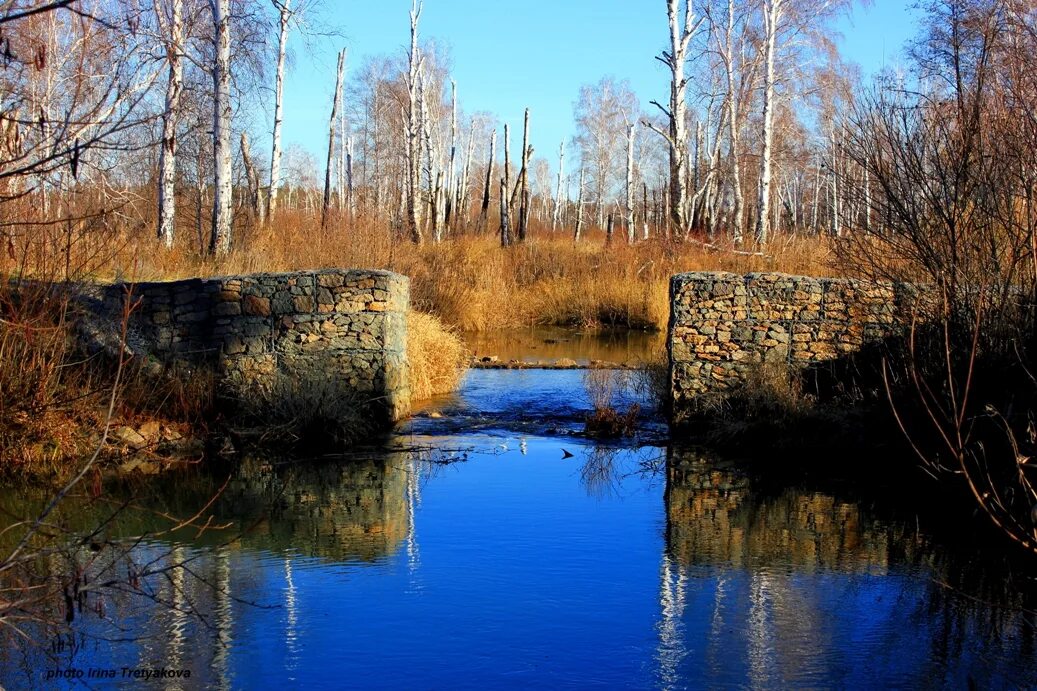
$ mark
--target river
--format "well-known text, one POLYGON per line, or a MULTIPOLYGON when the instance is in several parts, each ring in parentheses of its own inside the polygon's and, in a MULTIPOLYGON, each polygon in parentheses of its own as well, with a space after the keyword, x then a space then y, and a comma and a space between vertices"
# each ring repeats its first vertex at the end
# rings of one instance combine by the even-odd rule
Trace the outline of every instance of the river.
MULTIPOLYGON (((1032 583, 988 544, 915 509, 909 501, 853 481, 797 475, 782 481, 749 460, 724 459, 692 446, 671 443, 646 401, 641 436, 621 443, 601 443, 582 435, 582 417, 591 409, 580 370, 472 370, 459 394, 431 402, 384 441, 343 457, 305 460, 248 459, 226 479, 217 471, 188 471, 138 486, 134 500, 111 525, 110 536, 146 534, 111 567, 153 572, 127 593, 80 610, 68 638, 4 652, 0 683, 7 688, 42 687, 137 688, 134 670, 188 670, 191 677, 150 682, 161 688, 477 688, 522 687, 571 688, 818 688, 1037 687, 1032 583), (211 524, 160 535, 170 516, 190 517, 221 489, 211 524), (81 680, 46 680, 46 673, 83 672, 81 680)), ((63 519, 90 525, 124 499, 118 495, 74 500, 63 519)), ((25 497, 4 495, 0 507, 11 515, 25 510, 25 497)), ((591 356, 576 351, 558 356, 612 359, 607 347, 591 356)), ((628 391, 624 405, 639 399, 628 391)))

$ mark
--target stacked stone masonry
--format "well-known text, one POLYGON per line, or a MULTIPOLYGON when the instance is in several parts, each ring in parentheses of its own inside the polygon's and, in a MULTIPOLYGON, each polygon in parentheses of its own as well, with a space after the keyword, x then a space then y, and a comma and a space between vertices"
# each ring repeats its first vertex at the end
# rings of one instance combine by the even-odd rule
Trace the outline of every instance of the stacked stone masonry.
POLYGON ((894 333, 918 303, 918 288, 908 284, 872 283, 846 279, 815 278, 771 273, 743 274, 696 272, 673 276, 670 287, 671 311, 668 339, 672 401, 676 420, 706 396, 728 392, 741 385, 751 370, 763 363, 785 363, 792 369, 845 356, 860 350, 867 343, 879 341, 894 333))
POLYGON ((385 271, 324 270, 308 272, 245 275, 154 283, 116 284, 102 289, 107 314, 119 314, 128 294, 134 304, 128 341, 132 351, 145 354, 167 367, 212 367, 226 391, 247 396, 254 387, 267 385, 280 374, 308 381, 315 377, 330 377, 369 397, 372 407, 393 421, 409 414, 409 378, 406 354, 406 316, 409 300, 408 278, 385 271))

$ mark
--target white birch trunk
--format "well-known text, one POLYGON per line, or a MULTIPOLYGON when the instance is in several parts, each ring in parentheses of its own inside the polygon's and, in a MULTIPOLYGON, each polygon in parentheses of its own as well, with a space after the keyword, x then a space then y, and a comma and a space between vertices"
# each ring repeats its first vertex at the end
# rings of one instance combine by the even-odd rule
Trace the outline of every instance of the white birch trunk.
MULTIPOLYGON (((167 248, 171 248, 174 240, 175 208, 176 159, 178 144, 176 132, 183 86, 182 54, 184 37, 183 15, 182 10, 183 0, 171 0, 171 22, 168 28, 169 34, 169 41, 167 45, 167 58, 169 73, 163 117, 163 133, 159 159, 160 181, 158 196, 158 236, 167 248)), ((156 3, 156 12, 161 16, 163 11, 160 3, 156 3)), ((159 22, 164 23, 164 17, 159 22)))
POLYGON ((564 141, 560 144, 559 151, 559 164, 557 182, 554 204, 552 213, 551 226, 552 232, 556 229, 559 219, 559 213, 562 202, 562 188, 564 172, 564 141))
POLYGON ((581 236, 583 223, 584 211, 585 168, 581 167, 578 192, 576 215, 576 220, 574 234, 574 242, 579 242, 581 236))
POLYGON ((626 216, 627 236, 628 244, 633 245, 635 241, 634 196, 634 148, 635 126, 632 122, 628 127, 627 138, 626 183, 626 216))
POLYGON ((769 238, 771 222, 770 209, 772 162, 774 95, 775 75, 775 51, 778 28, 782 13, 783 0, 764 0, 765 48, 765 76, 763 110, 762 148, 757 221, 755 234, 756 244, 765 245, 769 238))
POLYGON ((291 0, 281 0, 279 7, 279 28, 278 53, 275 81, 275 101, 272 143, 270 177, 267 208, 268 216, 272 215, 277 206, 277 197, 281 182, 281 159, 282 155, 281 140, 281 134, 283 118, 283 89, 285 69, 287 38, 288 39, 291 0))
POLYGON ((457 109, 456 82, 451 79, 451 111, 449 160, 446 178, 444 220, 448 233, 451 220, 456 192, 455 188, 456 182, 457 129, 457 109))
POLYGON ((670 206, 670 219, 673 230, 683 237, 688 229, 688 198, 685 168, 687 160, 688 138, 686 119, 687 109, 685 67, 688 57, 689 45, 701 22, 696 20, 690 0, 684 0, 684 18, 683 27, 680 21, 680 0, 666 0, 670 33, 670 47, 669 66, 671 71, 670 116, 670 206))
POLYGON ((509 246, 511 242, 510 215, 510 157, 509 153, 510 145, 509 125, 504 124, 504 162, 503 181, 501 205, 502 211, 500 222, 500 234, 502 246, 509 246))
POLYGON ((214 200, 210 252, 218 257, 224 257, 230 252, 232 225, 232 172, 230 79, 230 0, 210 0, 216 35, 216 49, 214 71, 214 200))
POLYGON ((743 235, 744 223, 744 198, 741 184, 738 109, 737 100, 737 84, 735 80, 734 19, 735 5, 734 0, 728 0, 728 22, 724 55, 728 92, 728 118, 732 172, 732 188, 734 199, 732 213, 732 239, 738 245, 744 241, 743 235))
POLYGON ((418 94, 420 75, 420 58, 418 48, 418 26, 422 5, 419 0, 412 0, 412 7, 410 13, 410 48, 408 66, 408 109, 406 113, 407 163, 408 178, 407 182, 406 221, 408 230, 413 242, 419 244, 424 240, 421 225, 421 206, 419 202, 420 188, 421 150, 418 94))

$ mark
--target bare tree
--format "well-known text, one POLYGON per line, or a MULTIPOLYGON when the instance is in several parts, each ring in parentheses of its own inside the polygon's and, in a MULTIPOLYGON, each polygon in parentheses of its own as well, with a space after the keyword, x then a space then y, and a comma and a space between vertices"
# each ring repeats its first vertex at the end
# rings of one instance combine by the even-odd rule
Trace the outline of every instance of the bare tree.
POLYGON ((598 226, 603 228, 606 208, 614 199, 622 180, 624 153, 624 136, 627 124, 638 111, 637 99, 628 82, 619 82, 607 76, 595 84, 581 87, 579 97, 574 106, 574 116, 576 128, 574 143, 579 153, 582 166, 588 173, 592 188, 598 226))
POLYGON ((321 220, 321 227, 326 228, 331 200, 333 171, 335 154, 336 130, 338 122, 338 114, 341 108, 343 79, 346 54, 346 49, 342 49, 338 54, 335 89, 331 114, 329 120, 329 137, 321 220))
POLYGON ((671 73, 669 108, 664 107, 656 101, 651 102, 665 114, 669 122, 668 130, 664 131, 646 119, 645 124, 665 138, 670 148, 669 214, 671 231, 682 236, 689 230, 689 212, 686 171, 688 156, 687 107, 687 80, 685 71, 690 45, 704 18, 697 18, 690 0, 683 0, 683 23, 681 19, 681 0, 666 0, 667 12, 670 35, 670 49, 656 58, 667 66, 671 73))

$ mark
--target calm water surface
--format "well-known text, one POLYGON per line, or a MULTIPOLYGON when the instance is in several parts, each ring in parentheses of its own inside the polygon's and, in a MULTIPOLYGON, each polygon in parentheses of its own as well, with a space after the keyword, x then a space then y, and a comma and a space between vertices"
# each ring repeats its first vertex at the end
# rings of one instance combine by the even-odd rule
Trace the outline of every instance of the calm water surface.
MULTIPOLYGON (((58 662, 47 662, 40 652, 6 653, 0 681, 7 688, 40 687, 47 668, 177 667, 193 671, 187 689, 204 685, 232 688, 615 688, 912 688, 945 687, 1016 688, 1037 686, 1033 622, 1026 578, 1011 581, 972 547, 959 549, 908 513, 842 486, 776 485, 743 465, 663 443, 652 427, 639 444, 601 446, 581 437, 579 421, 589 406, 578 371, 472 371, 461 394, 436 402, 400 430, 383 449, 312 463, 247 462, 229 483, 215 510, 225 530, 183 531, 138 546, 137 562, 187 564, 145 586, 164 607, 136 599, 111 604, 127 630, 120 631, 87 614, 76 622, 77 637, 47 650, 58 662)), ((149 510, 191 515, 223 480, 195 474, 173 479, 146 503, 149 510)), ((119 529, 135 534, 152 529, 148 511, 129 511, 119 529)), ((139 682, 89 682, 93 688, 139 687, 139 682)))

